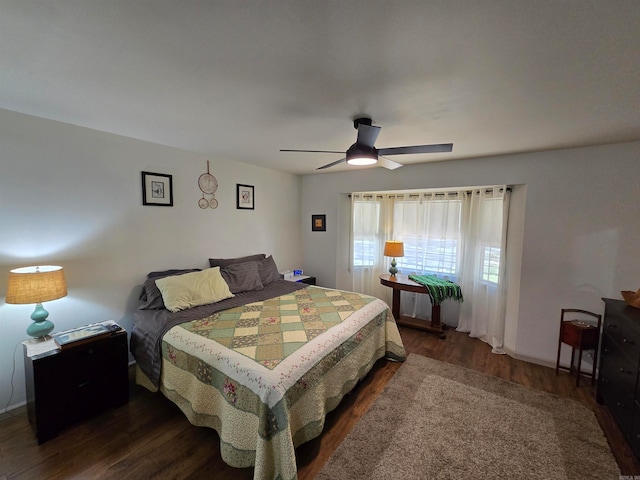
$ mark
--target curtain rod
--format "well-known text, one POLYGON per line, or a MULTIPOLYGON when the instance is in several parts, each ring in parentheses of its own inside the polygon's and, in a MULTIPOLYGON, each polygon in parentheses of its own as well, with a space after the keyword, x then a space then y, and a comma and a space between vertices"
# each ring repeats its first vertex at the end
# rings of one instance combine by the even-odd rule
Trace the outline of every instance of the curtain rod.
MULTIPOLYGON (((435 196, 458 195, 459 191, 450 191, 446 192, 434 192, 412 193, 400 193, 396 192, 389 194, 389 197, 394 198, 400 196, 407 196, 410 198, 415 197, 419 197, 423 195, 428 196, 435 196)), ((477 189, 471 190, 465 190, 464 193, 468 194, 472 194, 474 191, 478 193, 484 188, 486 193, 491 193, 492 190, 498 187, 482 187, 477 189)), ((385 195, 381 193, 373 194, 363 193, 362 195, 366 197, 373 198, 374 196, 377 198, 381 198, 385 195)), ((512 192, 512 187, 507 185, 506 190, 508 192, 512 192)), ((351 194, 347 194, 348 198, 352 197, 353 193, 349 193, 351 194)), ((501 186, 500 191, 504 190, 501 186)))

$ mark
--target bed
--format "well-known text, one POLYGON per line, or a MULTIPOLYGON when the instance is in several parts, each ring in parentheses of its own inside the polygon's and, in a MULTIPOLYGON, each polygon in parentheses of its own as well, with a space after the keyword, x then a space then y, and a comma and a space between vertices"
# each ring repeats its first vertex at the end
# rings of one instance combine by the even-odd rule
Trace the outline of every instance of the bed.
POLYGON ((254 479, 296 479, 295 447, 320 435, 323 429, 325 417, 374 365, 382 357, 398 362, 405 359, 405 351, 389 306, 377 298, 357 293, 319 287, 281 280, 272 258, 260 255, 222 261, 210 259, 211 268, 201 271, 221 276, 232 293, 220 300, 171 311, 157 291, 162 282, 176 282, 186 277, 202 275, 199 270, 175 270, 150 273, 143 288, 143 306, 133 314, 131 350, 136 360, 136 382, 152 391, 160 391, 180 408, 192 424, 216 429, 220 438, 221 457, 228 464, 238 468, 254 466, 254 479))

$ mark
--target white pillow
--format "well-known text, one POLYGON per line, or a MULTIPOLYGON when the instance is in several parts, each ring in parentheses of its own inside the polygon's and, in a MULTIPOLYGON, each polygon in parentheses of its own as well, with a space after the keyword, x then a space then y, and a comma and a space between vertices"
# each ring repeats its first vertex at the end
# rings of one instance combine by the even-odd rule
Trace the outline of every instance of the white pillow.
POLYGON ((167 309, 172 312, 176 312, 196 306, 212 303, 234 296, 221 275, 219 266, 200 271, 162 278, 155 281, 156 284, 162 295, 163 301, 167 309))

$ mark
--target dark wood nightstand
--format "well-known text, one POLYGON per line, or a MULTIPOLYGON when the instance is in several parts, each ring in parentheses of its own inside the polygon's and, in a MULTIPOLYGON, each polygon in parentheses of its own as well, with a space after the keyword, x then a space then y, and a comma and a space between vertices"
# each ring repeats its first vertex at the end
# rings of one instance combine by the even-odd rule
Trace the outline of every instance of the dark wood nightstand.
POLYGON ((306 284, 311 285, 316 285, 316 277, 310 276, 301 276, 303 277, 297 280, 293 280, 295 281, 306 284))
POLYGON ((299 275, 293 276, 289 278, 284 278, 284 274, 281 274, 281 278, 282 278, 288 281, 307 284, 310 285, 316 285, 316 277, 305 275, 299 275))
POLYGON ((60 431, 71 424, 112 407, 116 407, 127 403, 129 394, 127 332, 122 329, 117 332, 81 342, 77 345, 69 345, 60 351, 52 340, 47 341, 53 350, 45 351, 46 347, 31 341, 23 342, 24 352, 28 417, 38 439, 38 443, 42 443, 57 435, 60 431))

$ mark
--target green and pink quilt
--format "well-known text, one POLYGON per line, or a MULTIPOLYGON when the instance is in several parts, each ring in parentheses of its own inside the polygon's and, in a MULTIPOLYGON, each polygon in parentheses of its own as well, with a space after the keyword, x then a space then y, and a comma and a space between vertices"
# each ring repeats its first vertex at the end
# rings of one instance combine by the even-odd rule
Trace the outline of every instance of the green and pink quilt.
MULTIPOLYGON (((235 307, 175 326, 162 336, 160 391, 181 408, 192 424, 213 428, 219 433, 222 458, 229 465, 237 467, 255 466, 254 479, 296 479, 295 447, 320 435, 326 416, 372 367, 382 357, 398 361, 404 360, 405 352, 395 321, 386 303, 374 297, 351 292, 311 286, 283 295, 235 307)), ((155 388, 138 368, 138 382, 150 388, 155 388)))

